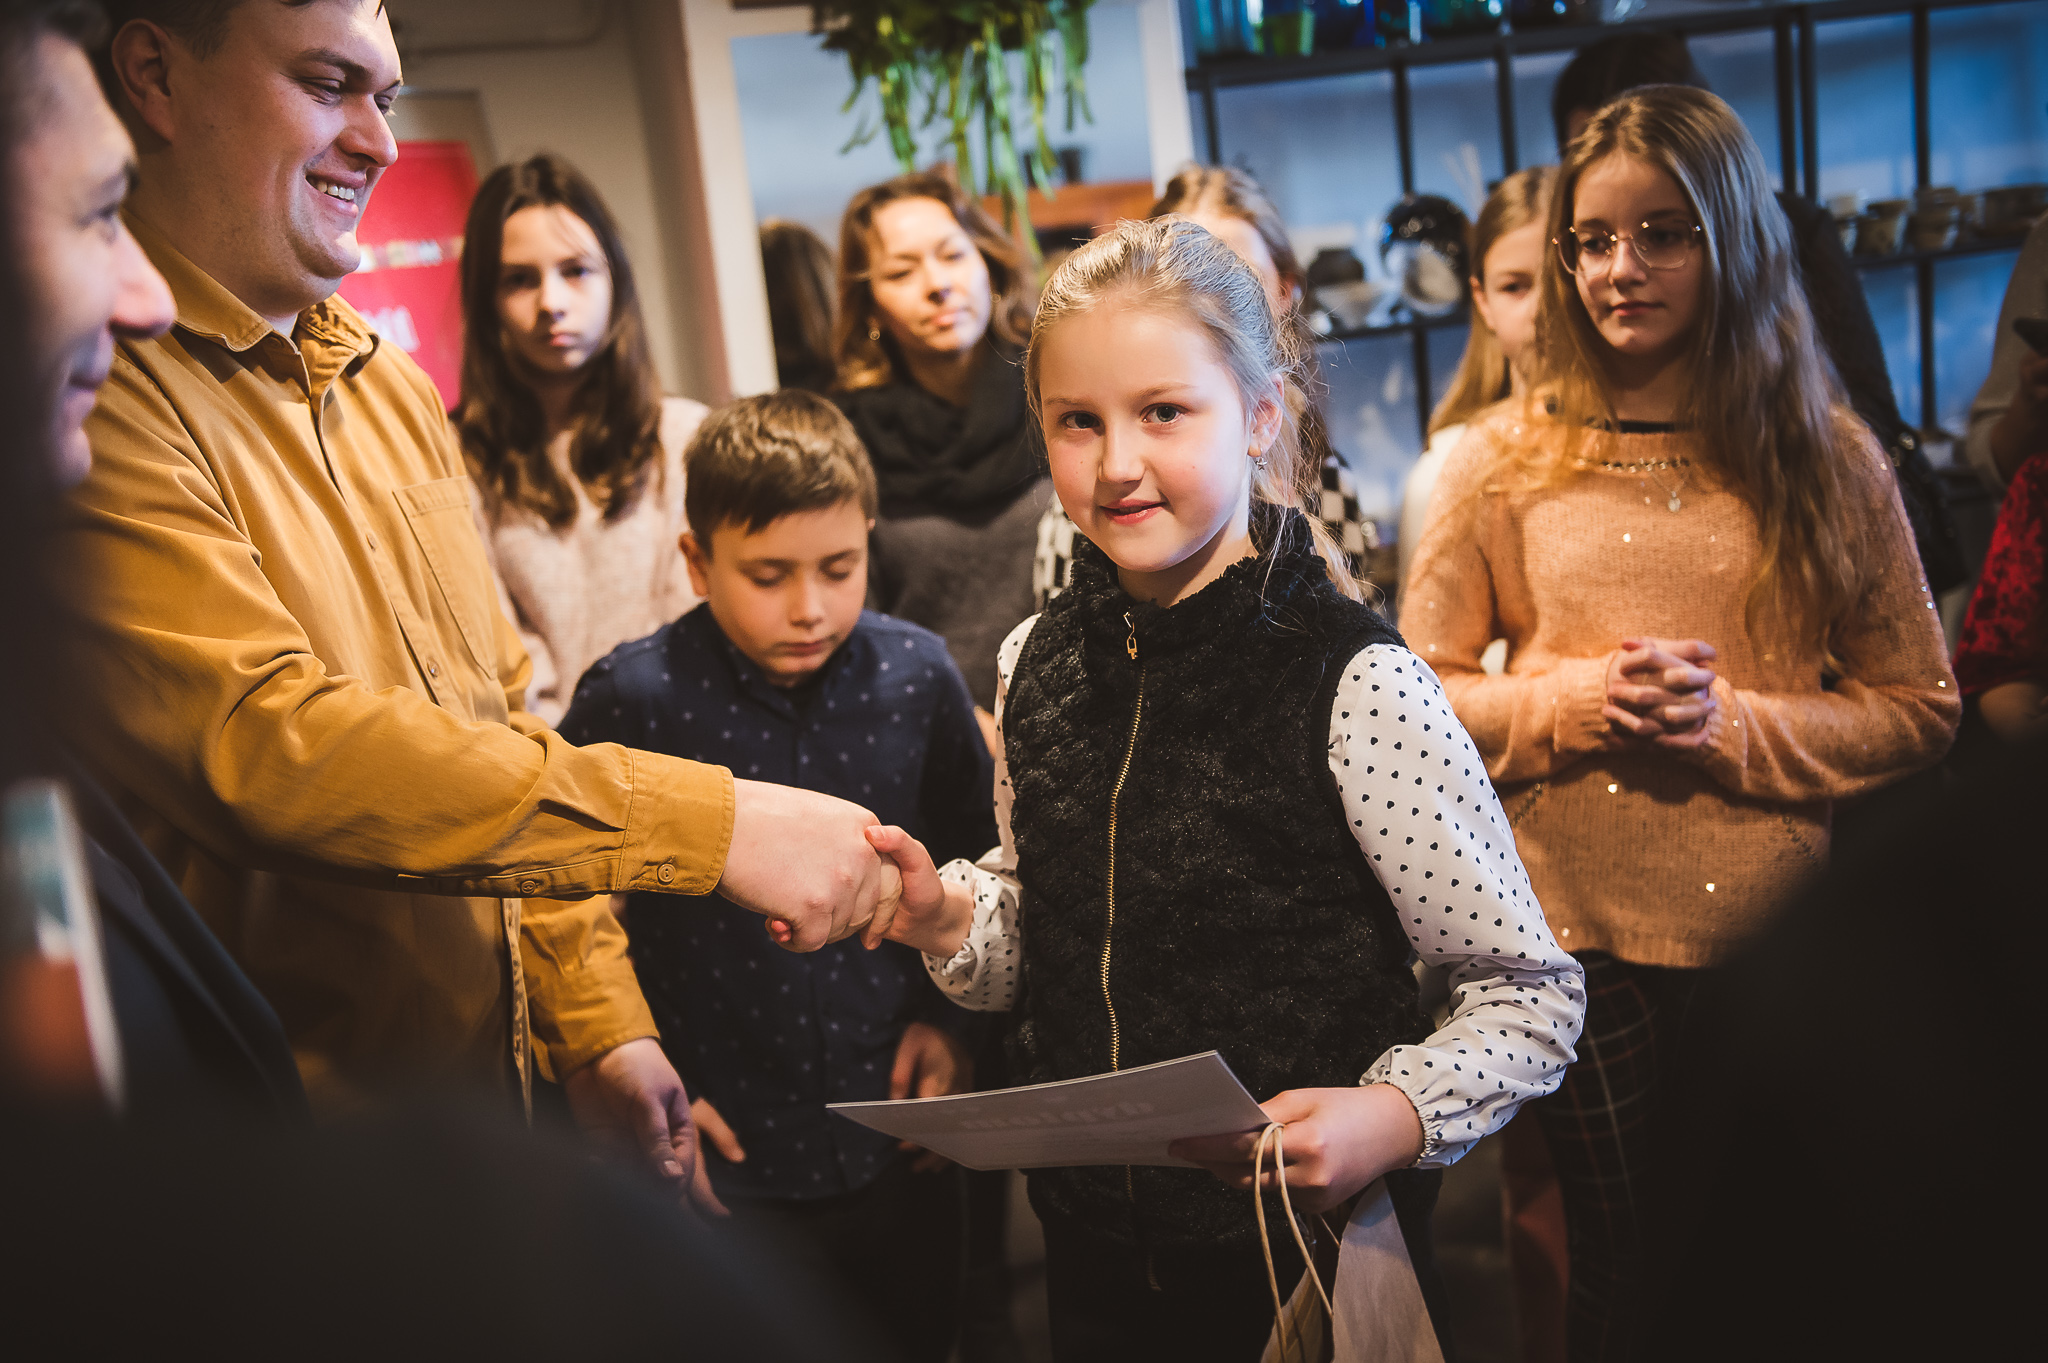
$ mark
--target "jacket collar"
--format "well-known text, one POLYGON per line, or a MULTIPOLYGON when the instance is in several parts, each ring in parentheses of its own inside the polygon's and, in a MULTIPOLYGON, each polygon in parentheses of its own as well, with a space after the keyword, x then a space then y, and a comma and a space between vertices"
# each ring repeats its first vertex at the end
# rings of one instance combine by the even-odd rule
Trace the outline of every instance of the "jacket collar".
MULTIPOLYGON (((140 216, 124 208, 124 220, 151 261, 168 282, 176 307, 175 328, 217 343, 238 354, 249 350, 276 333, 268 322, 173 246, 165 236, 140 216)), ((329 298, 301 312, 297 329, 326 344, 347 352, 351 359, 368 356, 380 342, 356 312, 339 299, 329 298)))
POLYGON ((1121 588, 1113 561, 1089 540, 1077 534, 1072 585, 1047 609, 1077 611, 1080 625, 1092 641, 1112 644, 1120 655, 1135 632, 1141 659, 1181 652, 1252 629, 1287 630, 1315 612, 1330 584, 1302 512, 1255 502, 1250 530, 1260 552, 1230 565, 1218 578, 1169 608, 1134 599, 1121 588))

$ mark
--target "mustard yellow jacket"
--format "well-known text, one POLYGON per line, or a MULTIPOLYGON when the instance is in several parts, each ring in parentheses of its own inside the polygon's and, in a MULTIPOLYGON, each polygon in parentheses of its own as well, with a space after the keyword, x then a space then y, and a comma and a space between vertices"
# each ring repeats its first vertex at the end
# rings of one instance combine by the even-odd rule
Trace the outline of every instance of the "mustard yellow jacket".
POLYGON ((316 1110, 333 1111, 397 1087, 502 1084, 527 1073, 529 1047, 557 1075, 653 1028, 604 892, 634 890, 706 893, 719 879, 731 833, 734 789, 726 770, 606 745, 575 749, 521 709, 530 663, 502 611, 472 517, 466 469, 429 379, 339 298, 306 310, 288 341, 138 218, 129 223, 176 296, 177 324, 162 339, 123 342, 88 428, 95 466, 68 508, 62 569, 80 617, 67 738, 122 802, 195 905, 271 1001, 289 1033, 316 1110), (521 905, 526 898, 594 895, 580 902, 521 905))

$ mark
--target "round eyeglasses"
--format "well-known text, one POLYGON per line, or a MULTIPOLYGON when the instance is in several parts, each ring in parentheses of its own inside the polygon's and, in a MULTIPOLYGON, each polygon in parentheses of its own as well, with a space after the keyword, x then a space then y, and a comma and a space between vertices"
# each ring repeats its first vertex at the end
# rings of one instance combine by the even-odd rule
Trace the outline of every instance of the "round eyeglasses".
POLYGON ((1633 232, 1610 232, 1593 229, 1572 229, 1553 241, 1568 272, 1596 278, 1611 271, 1621 243, 1626 242, 1639 262, 1648 269, 1665 270, 1681 268, 1703 235, 1703 226, 1679 221, 1643 223, 1633 232))

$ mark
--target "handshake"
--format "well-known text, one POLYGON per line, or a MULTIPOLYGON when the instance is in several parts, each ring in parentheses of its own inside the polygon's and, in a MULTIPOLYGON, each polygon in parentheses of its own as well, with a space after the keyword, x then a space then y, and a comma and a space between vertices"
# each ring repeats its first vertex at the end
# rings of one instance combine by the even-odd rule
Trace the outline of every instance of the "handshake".
POLYGON ((736 780, 733 834, 718 892, 739 906, 764 915, 771 938, 789 950, 807 952, 858 934, 869 949, 894 939, 935 955, 956 954, 971 923, 972 898, 963 888, 942 883, 926 849, 899 828, 880 825, 869 811, 836 797, 758 782, 736 780))

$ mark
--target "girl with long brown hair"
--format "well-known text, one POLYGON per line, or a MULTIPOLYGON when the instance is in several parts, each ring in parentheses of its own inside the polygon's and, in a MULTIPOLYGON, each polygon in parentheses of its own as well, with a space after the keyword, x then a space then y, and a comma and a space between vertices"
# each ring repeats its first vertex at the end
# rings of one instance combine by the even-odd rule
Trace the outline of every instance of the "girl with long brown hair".
POLYGON ((684 527, 682 452, 707 409, 687 399, 665 398, 651 360, 632 272, 616 222, 593 185, 565 159, 543 153, 497 170, 480 187, 468 217, 462 266, 465 347, 456 428, 480 496, 480 529, 534 667, 526 707, 551 723, 560 719, 584 670, 619 644, 648 634, 696 604, 676 542, 684 527))
POLYGON ((1034 292, 1015 246, 944 168, 897 177, 856 193, 843 215, 835 344, 840 391, 834 395, 869 451, 880 487, 880 509, 872 538, 869 597, 876 608, 931 629, 944 637, 984 715, 994 704, 996 650, 1004 636, 1032 611, 1031 566, 1038 520, 1051 495, 1025 405, 1020 363, 1034 292))
POLYGON ((1961 709, 1937 618, 1885 456, 1840 397, 1800 290, 1791 242, 1756 145, 1727 104, 1696 88, 1638 88, 1600 111, 1568 149, 1551 200, 1533 397, 1477 419, 1443 471, 1408 588, 1403 631, 1443 684, 1501 793, 1550 926, 1587 968, 1587 1028, 1560 1094, 1538 1107, 1564 1193, 1571 1248, 1568 1348, 1573 1359, 1621 1357, 1673 1249, 1674 1191, 1709 1131, 1668 1117, 1710 1081, 1714 1038, 1700 1023, 1721 966, 1765 929, 1782 899, 1825 861, 1832 804, 1935 762, 1948 748, 1961 709), (1479 652, 1496 636, 1509 641, 1505 676, 1484 675, 1479 652))

